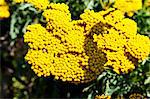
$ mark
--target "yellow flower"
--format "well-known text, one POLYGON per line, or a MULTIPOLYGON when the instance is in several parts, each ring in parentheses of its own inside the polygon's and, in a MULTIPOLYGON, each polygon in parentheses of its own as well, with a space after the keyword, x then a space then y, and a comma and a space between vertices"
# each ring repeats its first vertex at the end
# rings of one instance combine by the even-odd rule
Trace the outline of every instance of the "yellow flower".
POLYGON ((1 0, 0 3, 0 19, 7 18, 10 16, 9 9, 9 7, 5 1, 6 0, 1 0))
POLYGON ((107 60, 108 60, 105 65, 106 66, 112 66, 114 71, 119 74, 122 72, 124 73, 128 73, 129 69, 130 71, 133 70, 135 68, 133 63, 131 61, 130 62, 126 56, 124 56, 123 52, 117 51, 119 52, 112 52, 106 51, 107 60))
POLYGON ((73 83, 85 83, 93 80, 104 70, 103 66, 106 60, 105 56, 104 58, 104 53, 96 49, 97 45, 94 43, 92 38, 85 35, 84 34, 84 28, 83 24, 84 24, 82 20, 76 20, 71 21, 71 15, 68 9, 68 6, 64 4, 58 4, 50 3, 52 4, 48 5, 48 9, 44 10, 43 15, 46 19, 47 23, 45 28, 39 24, 35 24, 27 26, 27 31, 24 36, 24 41, 27 42, 30 48, 25 58, 32 67, 33 71, 40 77, 41 76, 47 76, 54 75, 56 80, 60 79, 63 81, 67 81, 73 83))
MULTIPOLYGON (((105 66, 111 66, 115 72, 119 74, 122 73, 127 73, 135 68, 136 63, 139 62, 136 60, 142 60, 148 56, 149 52, 145 52, 148 50, 144 50, 141 54, 141 49, 139 44, 138 46, 130 44, 130 40, 136 41, 135 39, 137 35, 137 28, 136 23, 132 20, 125 18, 122 12, 118 10, 112 8, 105 11, 95 12, 92 10, 87 10, 80 16, 80 20, 71 20, 71 15, 68 9, 68 6, 64 4, 58 4, 52 3, 47 6, 47 9, 43 10, 43 15, 48 23, 44 27, 40 24, 35 24, 27 26, 27 31, 24 36, 24 41, 28 44, 30 48, 26 54, 25 58, 31 66, 33 70, 39 77, 44 76, 44 77, 48 76, 53 75, 56 80, 66 81, 77 84, 80 83, 85 83, 89 82, 93 80, 104 70, 105 66)), ((145 42, 150 41, 144 36, 145 39, 140 39, 141 45, 145 42)), ((149 44, 144 44, 145 48, 149 48, 149 44)))
POLYGON ((0 0, 0 5, 6 5, 6 4, 5 0, 0 0))
POLYGON ((23 2, 29 3, 35 6, 35 8, 40 9, 38 10, 42 10, 46 9, 49 3, 49 0, 13 0, 13 2, 18 3, 25 3, 23 2))
POLYGON ((142 8, 142 0, 115 0, 115 2, 114 7, 124 12, 127 12, 134 11, 138 10, 142 8))
POLYGON ((134 12, 130 11, 131 12, 127 12, 127 14, 130 18, 131 17, 134 15, 134 12))
POLYGON ((121 20, 121 22, 116 23, 114 27, 118 30, 122 31, 123 33, 124 31, 124 35, 127 37, 130 37, 136 35, 137 33, 137 23, 133 20, 126 18, 125 18, 121 20))
POLYGON ((126 47, 126 51, 128 52, 133 56, 140 61, 144 60, 148 55, 150 52, 150 39, 148 37, 141 35, 138 34, 130 38, 127 42, 125 46, 126 47))
POLYGON ((127 12, 131 17, 132 15, 128 13, 131 13, 131 11, 133 15, 133 12, 138 10, 142 8, 142 0, 115 0, 114 7, 122 11, 123 12, 127 12))
POLYGON ((25 2, 33 4, 37 9, 42 10, 46 9, 49 3, 49 0, 25 0, 25 2))
POLYGON ((95 99, 111 99, 111 96, 106 96, 103 94, 101 95, 97 95, 96 94, 95 99))
POLYGON ((100 50, 105 53, 107 58, 107 63, 106 61, 105 66, 107 66, 112 67, 115 72, 119 74, 122 73, 128 73, 128 72, 133 70, 137 65, 138 61, 143 61, 149 55, 150 51, 150 40, 148 37, 137 34, 137 25, 133 20, 126 18, 123 17, 123 13, 120 12, 122 11, 117 10, 113 10, 115 11, 112 11, 108 14, 107 15, 103 15, 103 18, 101 18, 100 22, 96 24, 93 28, 95 27, 96 31, 94 35, 93 34, 94 42, 97 42, 97 45, 100 50), (117 16, 119 12, 120 14, 121 15, 117 16), (97 27, 102 27, 100 28, 97 27), (98 31, 100 32, 97 32, 98 31))
POLYGON ((13 2, 18 3, 24 3, 24 0, 13 0, 13 2))

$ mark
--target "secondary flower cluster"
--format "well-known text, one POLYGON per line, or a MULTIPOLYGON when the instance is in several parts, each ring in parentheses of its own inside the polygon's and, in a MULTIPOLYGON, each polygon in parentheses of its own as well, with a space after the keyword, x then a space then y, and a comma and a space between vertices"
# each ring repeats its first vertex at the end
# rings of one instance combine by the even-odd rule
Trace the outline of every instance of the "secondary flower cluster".
POLYGON ((42 10, 46 9, 49 3, 49 0, 13 0, 13 2, 18 3, 25 3, 23 2, 29 3, 34 5, 37 9, 42 10))
POLYGON ((8 18, 10 15, 9 11, 9 7, 7 3, 6 4, 5 0, 1 0, 0 3, 0 19, 4 18, 8 18))
POLYGON ((127 12, 130 17, 131 14, 131 17, 133 13, 138 10, 142 8, 142 0, 115 0, 114 7, 118 9, 123 12, 127 12))
POLYGON ((47 9, 43 10, 43 15, 48 23, 44 27, 40 24, 35 24, 27 26, 27 31, 24 36, 24 41, 27 42, 30 48, 25 58, 32 67, 33 71, 39 76, 48 76, 53 75, 56 79, 60 79, 63 81, 68 81, 72 83, 85 83, 93 80, 104 70, 105 66, 109 66, 109 65, 113 68, 115 72, 119 73, 121 72, 126 73, 130 70, 134 69, 137 62, 144 59, 148 56, 150 47, 150 42, 149 38, 145 37, 146 36, 136 35, 137 31, 136 23, 133 21, 124 17, 123 13, 121 11, 113 9, 109 9, 105 11, 95 12, 91 10, 87 10, 80 16, 80 20, 71 20, 71 15, 68 9, 68 6, 64 4, 56 4, 52 3, 47 6, 47 9))
POLYGON ((150 51, 150 40, 148 37, 141 35, 137 34, 137 27, 135 22, 134 21, 127 18, 124 18, 124 16, 121 11, 117 10, 111 10, 108 15, 104 15, 102 21, 101 19, 99 23, 96 23, 103 28, 104 28, 102 32, 100 32, 97 34, 95 33, 93 37, 94 38, 94 42, 98 42, 97 43, 98 48, 102 50, 106 55, 107 59, 105 66, 111 66, 115 72, 119 74, 122 73, 128 73, 128 72, 133 70, 137 65, 139 61, 142 61, 149 55, 150 51))

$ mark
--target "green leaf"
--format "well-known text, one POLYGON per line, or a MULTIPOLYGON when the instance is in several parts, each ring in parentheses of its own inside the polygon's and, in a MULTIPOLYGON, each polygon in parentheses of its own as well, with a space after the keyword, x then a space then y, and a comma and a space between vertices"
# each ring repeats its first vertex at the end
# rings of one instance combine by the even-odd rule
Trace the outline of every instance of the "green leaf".
POLYGON ((23 10, 27 8, 32 6, 32 4, 27 4, 29 3, 24 4, 24 3, 20 5, 22 6, 17 9, 22 10, 23 10))
POLYGON ((106 84, 105 95, 111 96, 113 93, 119 89, 120 89, 120 86, 115 87, 111 88, 110 89, 110 84, 108 80, 107 80, 106 84))
POLYGON ((88 96, 88 98, 86 99, 93 99, 93 90, 88 96))
POLYGON ((104 72, 102 74, 97 77, 97 81, 101 80, 105 75, 106 77, 106 74, 108 73, 104 72))
POLYGON ((150 77, 149 77, 145 80, 144 84, 147 85, 145 84, 150 84, 150 77))
POLYGON ((94 5, 94 0, 91 0, 87 6, 86 9, 93 9, 94 5))

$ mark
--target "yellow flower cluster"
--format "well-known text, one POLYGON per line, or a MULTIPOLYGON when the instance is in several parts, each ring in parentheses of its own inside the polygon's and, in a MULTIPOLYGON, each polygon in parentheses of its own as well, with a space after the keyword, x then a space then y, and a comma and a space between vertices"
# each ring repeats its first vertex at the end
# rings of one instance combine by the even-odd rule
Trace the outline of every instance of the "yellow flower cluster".
POLYGON ((94 79, 104 70, 103 65, 105 64, 106 60, 104 53, 97 49, 97 45, 93 42, 93 38, 92 36, 90 37, 84 33, 84 24, 82 20, 71 21, 71 15, 68 9, 68 6, 64 4, 56 4, 52 3, 48 5, 48 9, 44 10, 43 15, 46 19, 47 23, 45 28, 39 24, 35 24, 27 26, 27 31, 24 36, 24 41, 27 42, 30 48, 25 58, 32 67, 33 71, 39 76, 45 76, 54 75, 55 79, 60 79, 63 81, 67 81, 73 83, 85 83, 93 80, 94 79))
POLYGON ((129 99, 147 99, 145 98, 144 97, 144 96, 138 93, 132 93, 129 97, 129 99))
POLYGON ((13 2, 18 3, 23 3, 24 2, 29 3, 34 5, 37 9, 42 10, 46 9, 49 3, 49 0, 13 0, 13 2))
POLYGON ((143 60, 149 55, 150 51, 150 40, 148 37, 137 34, 137 28, 136 23, 132 20, 123 17, 123 13, 121 16, 121 11, 117 10, 115 10, 108 13, 108 14, 103 16, 103 20, 98 23, 99 25, 102 24, 98 27, 103 27, 101 32, 98 34, 95 33, 93 37, 94 38, 94 42, 98 42, 97 43, 98 48, 102 50, 102 52, 106 53, 107 61, 105 65, 106 66, 111 66, 115 72, 119 74, 122 73, 127 73, 132 70, 134 69, 138 62, 143 60))
POLYGON ((26 1, 24 0, 13 0, 13 2, 18 3, 24 3, 26 1))
POLYGON ((142 8, 142 0, 115 0, 114 7, 122 11, 123 12, 127 12, 129 16, 132 16, 134 12, 135 11, 136 11, 142 8))
POLYGON ((59 4, 51 3, 46 7, 48 8, 44 10, 43 15, 48 23, 44 26, 37 24, 30 25, 27 27, 27 31, 24 36, 24 41, 27 42, 30 48, 25 58, 32 67, 33 71, 39 76, 48 76, 53 75, 55 79, 59 79, 63 81, 67 81, 73 83, 85 83, 93 80, 104 70, 105 66, 111 66, 115 72, 119 73, 121 72, 126 73, 130 70, 134 69, 137 62, 146 58, 150 51, 150 42, 149 38, 145 37, 146 36, 137 35, 137 27, 135 22, 131 20, 124 17, 123 12, 116 10, 112 8, 105 11, 95 12, 92 10, 87 10, 80 16, 80 20, 71 20, 71 15, 68 9, 68 6, 64 4, 59 4))
POLYGON ((106 96, 103 94, 101 95, 97 95, 96 94, 95 99, 111 99, 111 96, 106 96))
POLYGON ((0 3, 0 19, 7 18, 10 16, 9 9, 9 7, 5 1, 6 0, 1 0, 0 3))
POLYGON ((137 34, 136 36, 132 37, 129 39, 128 40, 126 46, 125 44, 126 50, 126 51, 130 53, 131 55, 140 60, 143 60, 149 55, 150 51, 150 39, 149 38, 142 35, 137 34))

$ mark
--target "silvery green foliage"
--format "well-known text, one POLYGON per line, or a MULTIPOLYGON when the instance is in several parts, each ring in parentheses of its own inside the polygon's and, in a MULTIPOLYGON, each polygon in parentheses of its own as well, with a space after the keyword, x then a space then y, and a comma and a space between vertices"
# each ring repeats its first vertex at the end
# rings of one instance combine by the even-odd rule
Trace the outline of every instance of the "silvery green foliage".
POLYGON ((109 96, 115 96, 117 95, 122 96, 128 94, 132 92, 138 92, 144 95, 145 96, 149 96, 150 94, 150 76, 150 58, 147 58, 147 59, 140 63, 138 67, 130 73, 126 74, 117 74, 113 71, 109 69, 105 71, 100 75, 97 78, 96 82, 94 82, 90 85, 82 90, 84 91, 82 92, 87 92, 89 93, 88 97, 89 99, 97 94, 102 94, 102 93, 109 96))
POLYGON ((37 11, 31 4, 23 3, 19 4, 15 4, 11 6, 12 13, 11 18, 10 29, 10 33, 9 33, 11 37, 11 39, 15 39, 14 40, 18 37, 22 37, 26 30, 26 26, 33 23, 43 22, 43 17, 42 19, 41 11, 37 11), (14 10, 15 9, 17 10, 14 10))
POLYGON ((136 13, 133 17, 133 18, 137 23, 138 28, 138 32, 143 35, 149 36, 150 38, 150 7, 145 7, 145 5, 142 9, 137 12, 136 13))

